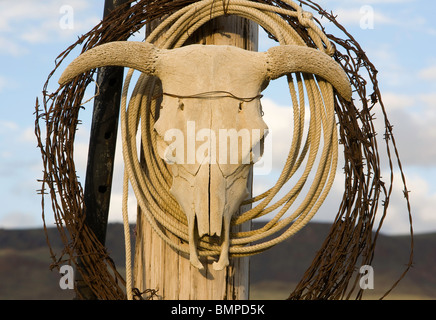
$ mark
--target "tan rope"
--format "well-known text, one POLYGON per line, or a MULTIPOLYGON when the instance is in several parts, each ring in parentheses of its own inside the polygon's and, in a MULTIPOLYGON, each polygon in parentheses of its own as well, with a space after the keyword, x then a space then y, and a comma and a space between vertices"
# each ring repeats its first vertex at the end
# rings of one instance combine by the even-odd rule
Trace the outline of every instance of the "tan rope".
MULTIPOLYGON (((260 195, 243 203, 259 203, 243 214, 233 217, 232 224, 237 225, 263 216, 276 210, 280 211, 261 229, 231 233, 230 255, 235 256, 244 256, 259 253, 290 237, 304 227, 317 211, 325 199, 333 183, 338 159, 338 145, 334 109, 334 97, 331 85, 323 81, 318 81, 314 76, 295 74, 295 81, 289 76, 288 81, 293 107, 293 128, 292 141, 287 159, 281 174, 275 185, 260 195), (318 166, 304 199, 289 217, 283 218, 286 213, 296 201, 308 181, 317 161, 318 166), (274 203, 270 204, 280 191, 296 174, 298 170, 304 163, 305 167, 291 190, 274 203), (307 96, 310 113, 309 127, 305 129, 305 96, 307 96), (282 233, 267 241, 263 240, 278 233, 282 233), (306 141, 302 139, 306 132, 306 141)), ((137 82, 127 108, 127 94, 134 69, 130 69, 125 81, 122 98, 121 122, 123 151, 125 166, 125 182, 123 196, 123 211, 124 223, 128 225, 127 204, 128 189, 127 178, 130 183, 142 212, 156 233, 171 247, 189 254, 187 218, 169 191, 172 182, 170 173, 164 161, 157 156, 156 135, 153 128, 156 119, 155 111, 162 93, 154 78, 141 74, 137 82), (140 129, 146 174, 142 168, 138 155, 136 140, 138 129, 140 129), (169 232, 183 240, 184 244, 170 239, 169 232), (160 227, 164 226, 164 233, 160 227)), ((159 39, 161 47, 166 49, 180 47, 192 33, 206 22, 219 16, 230 14, 237 15, 254 21, 271 33, 283 45, 289 44, 306 45, 297 32, 278 14, 284 14, 295 17, 301 25, 307 28, 313 42, 321 51, 333 55, 334 48, 323 32, 314 24, 311 14, 303 11, 300 6, 289 0, 283 1, 296 11, 287 10, 273 6, 241 0, 230 0, 224 6, 211 0, 204 0, 185 7, 164 20, 145 41, 154 43, 159 39)), ((198 251, 201 256, 219 255, 220 247, 201 238, 198 243, 198 251)), ((126 234, 126 271, 127 283, 126 287, 131 299, 131 257, 130 240, 126 234)))

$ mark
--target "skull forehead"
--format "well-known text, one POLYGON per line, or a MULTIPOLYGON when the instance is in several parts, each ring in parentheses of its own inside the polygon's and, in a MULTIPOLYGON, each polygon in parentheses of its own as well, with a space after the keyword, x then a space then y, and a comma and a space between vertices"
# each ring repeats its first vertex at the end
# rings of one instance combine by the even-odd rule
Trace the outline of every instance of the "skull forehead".
POLYGON ((183 158, 176 160, 181 164, 190 163, 184 166, 188 172, 194 175, 203 161, 197 157, 198 151, 206 148, 213 158, 213 163, 218 163, 224 176, 228 176, 237 170, 242 162, 249 154, 251 150, 265 135, 268 128, 262 117, 259 109, 260 103, 258 99, 248 102, 244 102, 241 108, 239 108, 240 101, 232 98, 206 99, 181 99, 164 96, 160 115, 154 127, 160 139, 158 148, 160 156, 164 158, 165 151, 170 142, 178 148, 175 156, 183 158), (187 160, 191 151, 191 161, 187 160), (179 103, 184 103, 183 109, 179 103))
POLYGON ((241 103, 239 100, 228 97, 213 99, 181 99, 165 96, 162 102, 160 116, 154 127, 159 135, 163 137, 169 130, 176 129, 182 132, 186 136, 188 132, 195 132, 195 134, 206 129, 212 129, 215 135, 219 134, 221 130, 235 130, 238 132, 247 131, 251 134, 252 130, 257 130, 262 133, 268 128, 261 115, 261 108, 259 99, 254 99, 253 101, 241 103), (183 108, 180 107, 180 103, 183 103, 183 108))
POLYGON ((259 56, 263 53, 252 52, 231 46, 199 45, 191 45, 176 49, 165 51, 159 57, 157 64, 159 71, 159 76, 162 81, 163 91, 183 95, 197 94, 202 92, 218 90, 227 91, 237 94, 247 96, 253 96, 258 94, 265 79, 261 76, 265 66, 259 56), (161 68, 158 66, 166 66, 161 68))

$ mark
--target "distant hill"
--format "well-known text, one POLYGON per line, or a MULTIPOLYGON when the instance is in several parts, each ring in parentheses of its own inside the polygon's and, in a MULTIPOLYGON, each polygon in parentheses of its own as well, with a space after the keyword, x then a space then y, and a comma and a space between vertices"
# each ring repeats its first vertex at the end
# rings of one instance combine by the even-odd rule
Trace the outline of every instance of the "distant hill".
MULTIPOLYGON (((330 224, 317 223, 311 222, 293 237, 260 255, 254 256, 250 259, 251 275, 251 298, 268 299, 286 299, 311 263, 325 238, 331 226, 330 224)), ((394 290, 385 299, 436 299, 436 233, 415 235, 414 240, 414 265, 394 290)), ((410 248, 410 236, 388 236, 381 234, 377 241, 375 254, 372 266, 374 270, 374 290, 365 290, 364 299, 379 299, 396 281, 404 271, 409 260, 410 248)))
MULTIPOLYGON (((60 276, 56 270, 50 271, 49 267, 51 260, 44 233, 42 229, 23 230, 0 230, 0 299, 72 299, 74 295, 71 291, 59 289, 59 283, 60 276)), ((252 256, 250 260, 250 298, 255 299, 286 299, 294 287, 310 264, 330 228, 329 224, 311 222, 293 237, 259 255, 252 256)), ((436 233, 429 234, 415 235, 415 260, 414 267, 386 299, 436 299, 436 233)), ((367 290, 366 297, 370 299, 380 297, 395 281, 403 271, 408 260, 410 239, 406 236, 389 236, 381 235, 378 241, 373 267, 375 276, 374 281, 375 286, 374 290, 367 290)), ((124 271, 124 259, 123 228, 122 224, 110 224, 108 228, 106 245, 110 254, 120 271, 124 271)), ((49 230, 51 244, 60 251, 62 247, 61 243, 57 240, 57 230, 53 228, 49 230)))

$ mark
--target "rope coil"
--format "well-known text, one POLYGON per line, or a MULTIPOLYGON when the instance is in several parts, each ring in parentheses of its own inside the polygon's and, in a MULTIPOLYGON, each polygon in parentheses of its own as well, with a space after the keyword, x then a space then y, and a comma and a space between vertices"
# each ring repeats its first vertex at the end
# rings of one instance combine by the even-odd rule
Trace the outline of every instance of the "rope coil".
MULTIPOLYGON (((237 225, 263 216, 276 210, 280 211, 261 229, 231 234, 229 253, 235 258, 259 253, 290 237, 306 225, 320 207, 327 195, 333 183, 338 159, 338 143, 334 111, 334 97, 331 85, 323 81, 319 81, 313 76, 296 74, 296 88, 292 77, 287 77, 293 104, 293 131, 292 142, 287 160, 279 179, 273 187, 260 195, 246 201, 242 204, 259 203, 251 209, 232 218, 232 225, 237 225), (307 194, 302 202, 289 217, 284 217, 303 189, 315 164, 319 156, 319 165, 307 194), (274 204, 269 204, 282 188, 296 173, 298 168, 306 161, 302 175, 292 189, 274 204), (305 95, 307 95, 310 112, 309 129, 304 128, 305 118, 305 95), (307 136, 306 141, 302 141, 304 132, 307 136), (264 239, 271 236, 275 236, 269 240, 264 239), (322 147, 321 155, 318 151, 322 147)), ((125 177, 131 184, 141 210, 154 230, 170 247, 188 254, 188 227, 185 215, 169 191, 172 181, 171 175, 163 160, 157 156, 156 135, 153 129, 156 120, 154 111, 159 102, 156 97, 162 95, 174 96, 168 93, 163 93, 152 77, 141 74, 135 86, 127 108, 127 95, 134 70, 130 69, 126 78, 122 96, 121 121, 125 177), (136 146, 136 133, 140 131, 145 159, 142 164, 149 170, 147 174, 142 170, 136 146), (184 242, 171 240, 167 233, 174 235, 184 242)), ((178 11, 163 21, 145 41, 153 43, 159 39, 164 39, 160 46, 166 49, 180 47, 193 32, 209 20, 227 14, 237 15, 254 21, 274 35, 279 40, 281 45, 292 44, 305 45, 303 41, 289 24, 285 23, 277 13, 284 13, 298 17, 307 27, 312 29, 313 42, 319 45, 318 49, 324 51, 332 46, 325 35, 311 21, 313 16, 305 12, 292 1, 285 1, 297 11, 286 10, 276 7, 243 0, 227 1, 226 10, 211 0, 197 2, 178 11)), ((197 248, 200 256, 213 256, 220 254, 220 246, 205 239, 200 239, 197 248)), ((128 224, 127 207, 128 191, 124 188, 123 212, 125 224, 128 224)), ((130 255, 129 240, 126 236, 126 254, 130 255)), ((261 97, 241 98, 229 95, 233 98, 243 100, 248 99, 252 100, 261 97)), ((202 93, 188 98, 204 97, 202 93)), ((131 286, 130 280, 127 276, 127 288, 131 286)), ((125 268, 130 269, 130 257, 125 268)), ((182 96, 176 98, 187 98, 182 96)))

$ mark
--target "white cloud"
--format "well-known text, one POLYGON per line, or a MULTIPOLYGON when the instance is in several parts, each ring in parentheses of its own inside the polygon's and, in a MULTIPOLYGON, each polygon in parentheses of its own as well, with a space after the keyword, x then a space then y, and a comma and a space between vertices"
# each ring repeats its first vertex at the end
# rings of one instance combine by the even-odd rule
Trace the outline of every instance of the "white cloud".
POLYGON ((435 116, 435 110, 434 108, 436 104, 436 93, 426 93, 428 94, 423 94, 419 95, 419 98, 420 102, 424 104, 427 108, 426 108, 431 115, 434 116, 435 116))
POLYGON ((70 41, 82 33, 87 31, 99 21, 99 17, 93 16, 91 8, 94 4, 90 4, 86 1, 82 0, 72 0, 67 3, 72 8, 73 16, 73 30, 64 28, 62 24, 62 18, 65 12, 59 11, 66 2, 59 0, 53 0, 42 2, 24 0, 15 2, 7 1, 0 2, 0 29, 2 36, 0 39, 0 53, 15 56, 27 53, 23 48, 25 44, 33 44, 46 43, 65 40, 70 41))
POLYGON ((436 65, 431 65, 433 66, 429 66, 423 69, 418 72, 418 75, 420 79, 425 80, 436 81, 436 65))
MULTIPOLYGON (((366 53, 371 62, 373 63, 378 71, 377 77, 378 79, 380 88, 387 87, 391 88, 393 87, 401 93, 400 89, 407 85, 411 86, 417 83, 411 76, 411 70, 409 70, 409 65, 405 63, 404 58, 398 48, 388 41, 383 43, 379 43, 373 44, 369 47, 365 48, 366 53)), ((371 82, 367 78, 369 85, 371 82)), ((413 69, 413 76, 415 75, 413 69)))
POLYGON ((16 122, 10 121, 0 120, 0 131, 1 133, 6 132, 14 131, 18 130, 19 126, 16 122))
POLYGON ((390 92, 384 92, 386 93, 382 93, 382 96, 383 102, 385 106, 389 113, 393 110, 396 109, 403 109, 413 107, 413 105, 417 102, 416 98, 410 95, 406 94, 390 92))
MULTIPOLYGON (((366 1, 365 5, 357 6, 354 2, 352 7, 347 6, 343 6, 337 7, 332 10, 335 16, 337 16, 337 21, 344 25, 353 25, 360 26, 364 29, 370 28, 371 29, 378 25, 389 25, 399 23, 391 17, 380 10, 371 6, 370 7, 366 1), (371 24, 367 23, 371 22, 371 24)), ((329 8, 328 11, 332 8, 331 3, 328 7, 324 7, 324 9, 329 8)))
MULTIPOLYGON (((434 141, 436 141, 436 129, 434 125, 436 118, 436 111, 434 107, 436 104, 436 94, 412 94, 408 95, 400 94, 396 94, 392 92, 383 94, 386 109, 389 120, 393 126, 393 131, 403 164, 408 165, 431 167, 436 166, 436 150, 434 147, 434 141)), ((381 123, 382 119, 382 115, 378 113, 376 122, 377 129, 381 136, 384 132, 384 124, 381 123)))
POLYGON ((41 226, 41 219, 33 214, 26 212, 20 212, 13 212, 6 214, 0 215, 0 228, 4 228, 8 229, 11 228, 15 229, 22 228, 33 228, 41 226))
POLYGON ((385 4, 387 3, 392 4, 405 3, 409 2, 413 2, 416 0, 359 0, 357 1, 361 3, 372 4, 385 4))
POLYGON ((60 27, 59 22, 55 17, 49 20, 43 22, 32 28, 21 33, 20 38, 23 40, 32 44, 52 42, 55 39, 64 40, 64 39, 68 41, 78 35, 87 31, 97 24, 100 20, 96 17, 92 17, 85 19, 82 21, 75 21, 73 29, 64 28, 60 27))
POLYGON ((325 8, 333 3, 337 6, 344 6, 360 4, 360 5, 375 4, 395 4, 413 2, 417 1, 415 0, 352 0, 354 1, 346 0, 318 0, 317 3, 318 3, 325 8))
MULTIPOLYGON (((113 192, 111 195, 110 207, 108 220, 111 222, 123 222, 122 203, 123 196, 122 192, 113 192)), ((129 194, 128 203, 128 217, 129 223, 135 223, 137 219, 137 202, 135 197, 133 191, 130 190, 129 194)))
POLYGON ((24 55, 30 52, 29 51, 26 47, 25 47, 20 44, 16 43, 16 39, 14 37, 10 37, 0 36, 0 54, 16 57, 24 55))
MULTIPOLYGON (((320 0, 316 2, 329 12, 332 11, 337 18, 338 22, 344 25, 361 27, 362 30, 371 29, 376 29, 380 26, 393 26, 403 30, 402 36, 413 30, 430 34, 434 33, 434 28, 432 28, 432 19, 425 17, 428 12, 432 12, 433 8, 428 8, 427 12, 421 10, 417 12, 413 3, 416 0, 355 0, 351 1, 347 0, 320 0)), ((305 10, 312 10, 307 8, 305 10)))
POLYGON ((359 25, 365 21, 365 19, 373 19, 374 24, 394 24, 395 20, 380 11, 369 6, 363 6, 359 8, 343 9, 338 9, 334 11, 337 16, 340 23, 347 24, 354 24, 359 25))
POLYGON ((36 146, 36 138, 35 131, 33 127, 29 127, 23 130, 22 131, 19 136, 18 139, 20 142, 29 143, 34 143, 36 146))
MULTIPOLYGON (((434 210, 436 203, 436 192, 432 192, 428 181, 421 176, 412 174, 407 174, 406 179, 407 186, 409 193, 409 198, 411 206, 412 220, 413 229, 417 233, 430 232, 434 232, 436 225, 436 214, 434 210)), ((409 232, 409 218, 406 203, 402 186, 400 182, 400 176, 396 173, 392 197, 388 210, 388 214, 384 223, 384 228, 387 233, 405 234, 409 232)))
POLYGON ((272 165, 274 170, 281 170, 284 164, 290 148, 291 143, 293 122, 292 115, 292 108, 278 105, 268 98, 262 98, 262 107, 264 114, 263 118, 269 129, 269 133, 265 141, 265 145, 271 144, 272 157, 272 165))
MULTIPOLYGON (((393 132, 399 152, 401 161, 403 166, 435 167, 436 151, 433 147, 436 136, 435 130, 429 129, 432 121, 436 120, 434 116, 430 119, 422 119, 422 115, 409 113, 402 110, 387 110, 390 123, 393 127, 393 132)), ((379 139, 384 139, 384 125, 381 124, 381 116, 379 113, 379 118, 376 120, 379 139)), ((384 142, 380 142, 382 145, 380 152, 385 152, 384 142)), ((383 161, 388 161, 384 157, 383 161)), ((382 164, 387 165, 387 163, 385 162, 382 164)))

